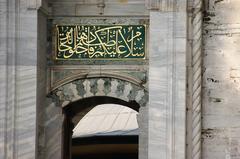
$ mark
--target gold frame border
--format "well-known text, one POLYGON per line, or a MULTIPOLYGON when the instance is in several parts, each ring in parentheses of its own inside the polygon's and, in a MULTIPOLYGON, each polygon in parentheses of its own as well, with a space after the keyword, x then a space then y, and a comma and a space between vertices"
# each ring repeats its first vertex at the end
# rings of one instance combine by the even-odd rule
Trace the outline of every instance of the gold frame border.
MULTIPOLYGON (((56 43, 54 46, 54 49, 53 60, 58 61, 95 61, 101 61, 105 60, 110 61, 119 61, 123 60, 130 61, 132 60, 137 61, 142 61, 147 60, 146 57, 146 53, 148 45, 147 40, 147 27, 150 25, 144 24, 116 24, 110 26, 119 26, 117 25, 124 26, 136 26, 140 25, 144 26, 145 34, 145 46, 144 51, 145 53, 143 58, 104 58, 84 59, 69 59, 57 58, 56 53, 57 55, 57 47, 56 43)), ((52 28, 54 35, 53 33, 54 38, 53 38, 55 43, 57 42, 56 30, 57 26, 65 26, 74 25, 72 26, 80 25, 84 25, 93 26, 95 25, 87 24, 55 24, 53 30, 52 28)), ((108 25, 102 24, 97 25, 100 26, 106 26, 108 25)))

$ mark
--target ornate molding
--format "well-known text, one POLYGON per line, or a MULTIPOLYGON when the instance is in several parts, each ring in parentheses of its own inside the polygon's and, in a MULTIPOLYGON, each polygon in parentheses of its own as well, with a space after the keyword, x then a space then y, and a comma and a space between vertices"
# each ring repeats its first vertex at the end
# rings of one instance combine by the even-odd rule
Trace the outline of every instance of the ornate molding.
POLYGON ((136 101, 140 106, 145 106, 148 100, 148 92, 147 90, 127 81, 122 80, 114 78, 98 77, 100 78, 91 78, 79 79, 68 83, 59 87, 52 91, 50 96, 54 99, 57 104, 58 105, 64 107, 71 103, 81 99, 92 97, 100 96, 104 96, 116 98, 128 102, 132 101, 136 101))
POLYGON ((93 78, 97 78, 101 77, 102 78, 107 77, 114 78, 127 81, 131 83, 139 86, 140 87, 144 87, 144 85, 146 82, 147 81, 142 81, 128 74, 125 74, 117 72, 112 72, 110 73, 106 71, 101 72, 97 71, 98 72, 90 72, 92 73, 86 72, 79 72, 79 74, 76 73, 76 74, 69 75, 69 76, 61 80, 54 82, 56 83, 51 83, 51 90, 54 90, 59 87, 63 85, 78 79, 93 78))
POLYGON ((193 20, 192 24, 193 28, 193 33, 192 54, 192 122, 192 144, 191 159, 200 159, 201 157, 201 97, 202 77, 202 72, 201 68, 202 60, 202 0, 195 0, 193 4, 193 20))
POLYGON ((48 79, 48 85, 47 92, 49 92, 63 85, 71 82, 75 80, 87 78, 101 78, 105 77, 118 79, 122 80, 127 81, 140 87, 145 87, 147 82, 147 72, 146 68, 137 66, 135 65, 122 65, 121 67, 114 65, 100 66, 94 65, 96 66, 91 66, 81 65, 80 67, 74 66, 54 66, 49 69, 48 79))

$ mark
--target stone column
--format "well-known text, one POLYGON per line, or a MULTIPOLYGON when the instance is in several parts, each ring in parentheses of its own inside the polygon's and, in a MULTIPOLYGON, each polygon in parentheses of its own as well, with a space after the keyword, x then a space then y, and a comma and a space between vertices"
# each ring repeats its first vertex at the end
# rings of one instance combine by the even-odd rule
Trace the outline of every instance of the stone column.
POLYGON ((185 159, 186 113, 186 58, 187 26, 187 21, 186 0, 149 0, 150 16, 150 46, 149 69, 149 132, 148 155, 148 159, 185 159))
POLYGON ((37 12, 38 6, 28 8, 31 1, 25 0, 18 1, 14 0, 0 0, 0 56, 1 54, 0 63, 0 108, 0 159, 34 159, 36 156, 36 124, 37 80, 37 12))

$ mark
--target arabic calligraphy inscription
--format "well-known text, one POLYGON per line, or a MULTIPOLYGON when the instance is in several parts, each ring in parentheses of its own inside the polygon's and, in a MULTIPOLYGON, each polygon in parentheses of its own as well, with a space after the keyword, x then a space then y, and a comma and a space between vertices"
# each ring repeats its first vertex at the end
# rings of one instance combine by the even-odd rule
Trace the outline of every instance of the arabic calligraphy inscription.
POLYGON ((101 25, 97 26, 87 25, 70 25, 68 26, 64 25, 62 26, 58 25, 56 29, 57 31, 57 41, 56 58, 59 59, 112 59, 137 58, 143 59, 145 56, 145 25, 126 25, 122 26, 110 25, 101 25))

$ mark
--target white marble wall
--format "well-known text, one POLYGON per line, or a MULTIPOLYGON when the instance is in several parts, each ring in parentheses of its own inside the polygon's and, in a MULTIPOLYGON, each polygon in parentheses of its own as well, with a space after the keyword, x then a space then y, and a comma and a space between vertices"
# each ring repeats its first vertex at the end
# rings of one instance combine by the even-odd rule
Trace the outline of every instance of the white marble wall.
POLYGON ((240 8, 240 0, 229 0, 219 1, 209 0, 206 10, 204 28, 204 63, 203 67, 204 72, 203 77, 203 91, 202 124, 203 122, 202 131, 202 159, 236 159, 240 158, 240 98, 240 52, 240 18, 239 14, 240 8))
POLYGON ((83 0, 73 0, 69 1, 65 0, 53 0, 49 2, 52 6, 52 14, 55 16, 85 16, 130 16, 128 15, 135 16, 147 16, 149 15, 149 11, 145 6, 145 0, 87 0, 89 1, 83 0), (61 11, 65 11, 64 13, 61 11))
POLYGON ((42 150, 41 149, 42 153, 41 159, 61 159, 63 154, 62 149, 63 151, 63 136, 64 138, 63 131, 63 126, 64 116, 62 112, 62 108, 58 106, 50 99, 47 99, 44 111, 44 137, 45 143, 44 141, 44 146, 42 150))
POLYGON ((186 110, 185 96, 186 94, 186 47, 187 29, 186 25, 187 21, 186 12, 186 4, 183 0, 179 5, 177 4, 172 8, 156 11, 151 11, 150 16, 150 35, 149 80, 149 126, 148 155, 148 159, 185 159, 185 150, 186 116, 185 118, 186 110), (175 12, 168 11, 173 9, 175 12))
POLYGON ((36 64, 37 58, 37 12, 36 7, 29 10, 28 8, 29 3, 25 0, 18 1, 12 0, 0 0, 0 27, 1 25, 0 34, 0 53, 1 57, 0 74, 1 91, 0 119, 0 159, 31 159, 35 158, 35 153, 36 147, 35 143, 36 139, 36 100, 37 68, 36 64))
MULTIPOLYGON (((37 73, 41 74, 42 70, 37 70, 37 46, 38 18, 37 9, 40 1, 22 0, 18 1, 12 0, 0 0, 0 28, 1 26, 0 35, 0 69, 1 73, 0 80, 0 100, 0 159, 32 159, 36 158, 37 110, 38 99, 37 88, 42 89, 41 83, 37 84, 37 73)), ((186 61, 186 11, 185 4, 186 0, 182 0, 181 3, 174 3, 166 0, 165 7, 167 8, 151 11, 150 22, 150 58, 149 91, 150 95, 149 112, 149 123, 142 123, 148 130, 148 142, 141 148, 148 159, 185 159, 185 115, 186 61), (173 8, 172 4, 176 4, 173 8)), ((57 118, 41 125, 49 127, 50 132, 44 132, 47 138, 51 138, 52 132, 57 132, 61 127, 62 118, 61 111, 54 105, 49 106, 50 111, 46 110, 47 114, 46 119, 50 116, 49 112, 58 112, 52 114, 57 118)), ((48 153, 49 155, 43 157, 51 159, 60 157, 61 141, 57 145, 50 142, 43 144, 46 151, 56 148, 56 151, 52 151, 48 153)), ((61 138, 61 132, 54 137, 61 138)), ((146 113, 149 110, 141 110, 146 113)), ((38 93, 44 94, 42 90, 38 93)), ((142 143, 147 140, 141 140, 142 143)), ((39 105, 38 109, 42 108, 39 105)))

